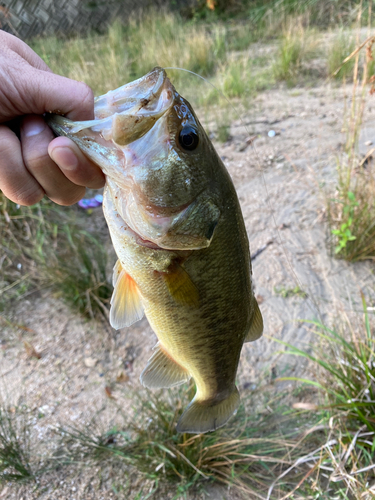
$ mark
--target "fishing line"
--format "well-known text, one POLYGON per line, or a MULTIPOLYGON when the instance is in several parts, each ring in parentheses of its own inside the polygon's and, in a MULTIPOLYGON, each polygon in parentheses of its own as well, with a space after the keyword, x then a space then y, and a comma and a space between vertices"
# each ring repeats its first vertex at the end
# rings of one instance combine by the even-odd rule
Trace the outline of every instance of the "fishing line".
MULTIPOLYGON (((279 228, 277 224, 273 208, 270 203, 270 199, 263 168, 261 164, 259 155, 253 140, 250 146, 251 146, 256 156, 266 194, 266 202, 271 213, 271 216, 277 233, 277 237, 292 275, 299 288, 303 290, 302 284, 293 268, 285 249, 281 236, 279 228)), ((240 120, 246 131, 249 136, 251 135, 242 117, 236 108, 222 91, 211 82, 202 76, 188 69, 176 67, 165 67, 164 70, 180 70, 192 74, 206 82, 220 94, 224 98, 240 120)), ((313 313, 319 312, 318 313, 321 317, 319 308, 316 302, 309 294, 307 297, 314 307, 313 309, 309 303, 309 306, 313 313)))

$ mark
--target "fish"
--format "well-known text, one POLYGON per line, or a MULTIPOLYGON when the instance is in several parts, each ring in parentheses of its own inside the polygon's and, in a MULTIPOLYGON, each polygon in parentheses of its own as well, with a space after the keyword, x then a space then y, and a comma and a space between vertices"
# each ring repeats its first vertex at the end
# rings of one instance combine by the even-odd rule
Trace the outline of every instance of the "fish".
POLYGON ((95 120, 74 122, 62 116, 51 115, 46 119, 56 134, 71 138, 87 156, 103 170, 106 180, 103 196, 103 210, 118 259, 113 271, 113 292, 110 311, 110 323, 116 329, 128 327, 145 316, 159 340, 140 378, 142 385, 149 389, 172 388, 194 379, 196 394, 182 414, 176 426, 177 432, 204 433, 223 427, 239 407, 241 397, 235 383, 242 345, 260 338, 263 331, 263 319, 254 294, 249 242, 237 194, 230 176, 189 102, 176 91, 164 69, 157 67, 144 76, 95 99, 95 120))

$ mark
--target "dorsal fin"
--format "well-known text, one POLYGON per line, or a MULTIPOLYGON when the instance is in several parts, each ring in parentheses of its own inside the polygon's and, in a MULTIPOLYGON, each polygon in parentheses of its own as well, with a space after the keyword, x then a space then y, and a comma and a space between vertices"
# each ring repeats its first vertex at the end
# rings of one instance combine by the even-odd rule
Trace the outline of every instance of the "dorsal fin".
POLYGON ((119 259, 114 267, 113 278, 114 291, 111 300, 110 323, 113 328, 118 329, 129 326, 139 320, 143 317, 144 310, 141 299, 141 296, 136 283, 131 277, 124 269, 123 269, 119 259))

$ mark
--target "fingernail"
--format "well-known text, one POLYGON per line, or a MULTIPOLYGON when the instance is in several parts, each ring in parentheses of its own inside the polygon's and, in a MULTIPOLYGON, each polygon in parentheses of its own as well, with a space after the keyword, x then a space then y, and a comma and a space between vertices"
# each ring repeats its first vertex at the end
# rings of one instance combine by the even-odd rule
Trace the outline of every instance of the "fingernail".
POLYGON ((75 170, 78 165, 78 160, 74 153, 67 147, 56 147, 50 154, 52 160, 60 166, 64 170, 75 170))
POLYGON ((29 137, 34 136, 40 133, 46 128, 46 124, 45 122, 41 120, 35 121, 29 120, 31 121, 25 120, 24 124, 23 125, 23 131, 25 136, 29 137))

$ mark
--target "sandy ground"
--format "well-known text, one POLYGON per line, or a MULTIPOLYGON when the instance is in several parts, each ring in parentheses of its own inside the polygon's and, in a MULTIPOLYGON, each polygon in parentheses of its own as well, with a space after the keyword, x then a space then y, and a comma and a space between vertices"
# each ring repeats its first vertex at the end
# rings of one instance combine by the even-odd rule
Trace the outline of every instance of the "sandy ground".
MULTIPOLYGON (((336 160, 343 142, 344 90, 326 86, 320 88, 269 91, 258 96, 244 118, 247 130, 240 120, 232 122, 230 142, 216 145, 234 181, 241 204, 249 237, 252 255, 266 247, 252 262, 256 292, 265 323, 264 336, 254 344, 244 344, 239 371, 239 388, 243 393, 263 376, 283 374, 303 373, 306 368, 300 360, 279 356, 280 345, 272 339, 280 339, 302 347, 316 341, 307 327, 295 320, 318 318, 328 323, 350 311, 361 311, 360 290, 364 291, 371 303, 374 297, 372 266, 368 263, 349 264, 331 258, 326 244, 328 235, 321 187, 334 186, 336 160), (307 297, 296 294, 284 298, 282 292, 297 286, 307 293, 307 297), (256 136, 253 146, 245 147, 248 136, 256 136), (270 129, 277 134, 268 138, 270 129)), ((86 320, 72 314, 64 305, 46 293, 25 301, 14 309, 13 321, 28 329, 2 327, 0 338, 0 395, 11 406, 23 402, 30 407, 34 416, 32 438, 41 454, 54 447, 54 428, 58 425, 81 425, 90 421, 100 409, 103 425, 113 425, 118 417, 114 404, 105 391, 105 387, 111 385, 117 404, 130 411, 132 390, 140 390, 139 375, 146 363, 156 339, 145 318, 131 328, 116 332, 107 325, 86 320), (40 360, 28 358, 23 340, 29 341, 42 356, 40 360), (115 384, 120 373, 123 382, 115 384)), ((71 470, 34 491, 32 487, 4 487, 0 494, 0 499, 59 499, 80 500, 116 498, 111 486, 115 478, 92 469, 83 476, 71 470)), ((375 108, 368 107, 360 143, 362 154, 367 150, 366 141, 375 140, 375 108)), ((233 494, 214 487, 207 499, 236 498, 233 494)))

